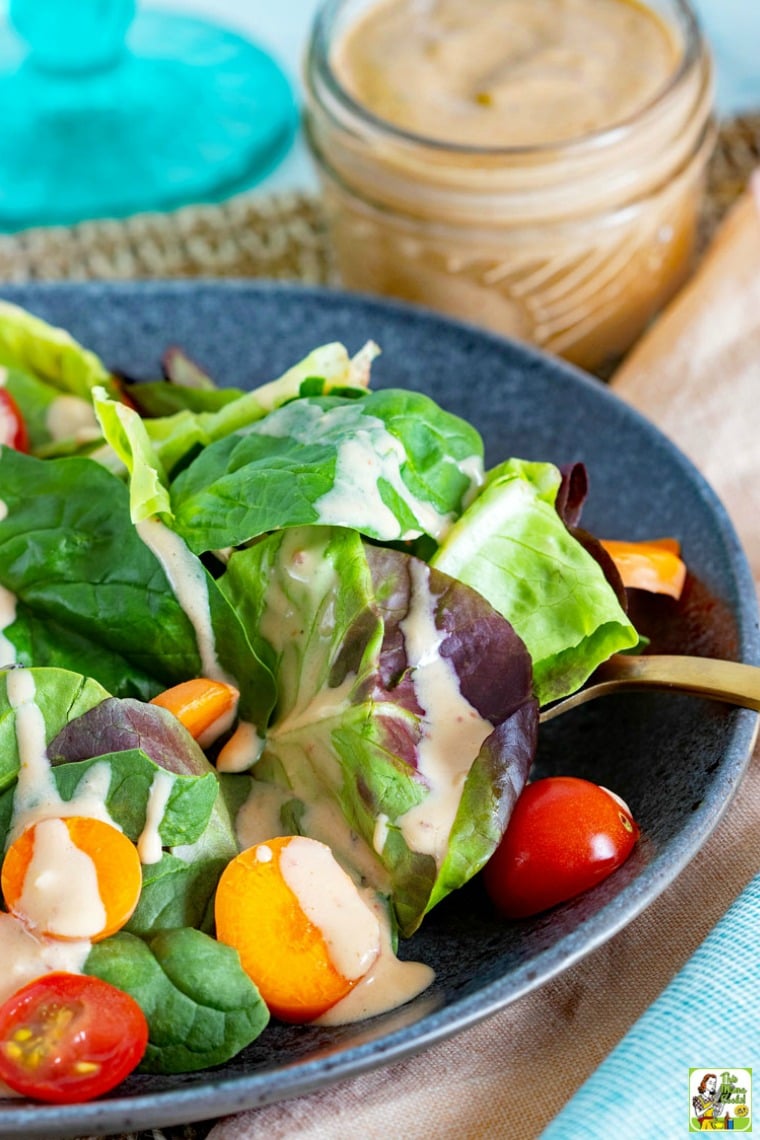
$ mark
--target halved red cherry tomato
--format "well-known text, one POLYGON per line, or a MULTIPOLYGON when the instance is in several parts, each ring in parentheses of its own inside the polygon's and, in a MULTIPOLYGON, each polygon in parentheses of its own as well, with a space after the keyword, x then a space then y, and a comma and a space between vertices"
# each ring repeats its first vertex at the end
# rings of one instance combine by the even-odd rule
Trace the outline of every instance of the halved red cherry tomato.
POLYGON ((18 451, 28 452, 28 439, 26 425, 15 401, 5 388, 0 388, 0 444, 5 444, 18 451))
POLYGON ((639 835, 639 828, 624 802, 600 785, 576 777, 563 776, 540 779, 526 786, 519 797, 502 840, 483 872, 486 890, 498 909, 508 917, 519 918, 539 913, 588 890, 617 869, 629 856, 639 835))
POLYGON ((23 1096, 54 1103, 75 1103, 97 1097, 119 1084, 139 1063, 147 1047, 148 1027, 143 1011, 130 995, 95 977, 57 972, 45 975, 29 983, 0 1006, 0 1079, 23 1096))

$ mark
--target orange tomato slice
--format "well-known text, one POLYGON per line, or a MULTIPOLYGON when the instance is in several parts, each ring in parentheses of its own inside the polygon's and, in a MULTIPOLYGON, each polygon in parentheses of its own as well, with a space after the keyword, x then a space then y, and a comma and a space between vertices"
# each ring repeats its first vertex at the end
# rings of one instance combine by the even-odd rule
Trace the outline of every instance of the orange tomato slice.
POLYGON ((624 586, 668 595, 677 600, 681 596, 686 578, 686 566, 680 557, 680 546, 676 539, 665 538, 638 542, 602 540, 601 544, 613 560, 620 574, 624 586))
POLYGON ((273 1015, 286 1022, 303 1023, 318 1017, 344 998, 370 967, 379 953, 380 935, 378 922, 326 845, 302 836, 276 838, 244 850, 225 869, 218 884, 215 905, 217 939, 237 949, 244 969, 252 979, 273 1015), (351 947, 352 968, 347 968, 326 931, 337 912, 342 914, 351 947), (288 865, 300 863, 297 879, 315 883, 311 894, 329 921, 323 924, 309 916, 309 901, 294 889, 288 865))
POLYGON ((0 878, 7 909, 29 927, 48 937, 64 940, 101 940, 124 926, 134 911, 140 896, 142 881, 141 866, 136 846, 117 828, 96 818, 74 816, 39 820, 25 830, 7 849, 0 878))

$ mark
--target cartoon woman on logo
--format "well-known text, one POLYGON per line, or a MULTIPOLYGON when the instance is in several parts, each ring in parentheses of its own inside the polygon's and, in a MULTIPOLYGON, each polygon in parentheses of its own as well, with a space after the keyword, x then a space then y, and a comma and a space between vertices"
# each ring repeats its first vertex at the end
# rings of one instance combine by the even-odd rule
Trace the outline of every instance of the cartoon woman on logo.
POLYGON ((698 1120, 701 1130, 729 1130, 731 1126, 730 1118, 718 1092, 716 1074, 706 1073, 703 1077, 698 1087, 698 1094, 692 1098, 692 1102, 695 1114, 698 1120))

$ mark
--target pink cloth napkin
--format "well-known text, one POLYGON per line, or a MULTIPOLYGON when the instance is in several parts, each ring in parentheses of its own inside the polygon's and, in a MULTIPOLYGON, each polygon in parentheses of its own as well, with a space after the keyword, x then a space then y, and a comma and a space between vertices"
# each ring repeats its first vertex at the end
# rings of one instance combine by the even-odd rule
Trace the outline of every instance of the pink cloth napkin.
MULTIPOLYGON (((741 787, 709 841, 672 886, 620 934, 556 978, 484 1022, 414 1058, 303 1097, 232 1117, 215 1125, 208 1140, 243 1140, 252 1137, 340 1140, 356 1136, 364 1140, 501 1137, 534 1140, 676 974, 760 866, 760 752, 756 754, 741 787)), ((696 275, 613 377, 613 388, 657 424, 691 457, 724 501, 750 556, 756 579, 760 583, 760 183, 756 180, 721 228, 696 275)), ((686 1113, 676 1121, 652 1120, 653 1134, 675 1136, 686 1130, 686 1113)), ((664 1081, 686 1081, 687 1073, 661 1074, 664 1081)), ((582 1120, 575 1135, 584 1136, 582 1120)))

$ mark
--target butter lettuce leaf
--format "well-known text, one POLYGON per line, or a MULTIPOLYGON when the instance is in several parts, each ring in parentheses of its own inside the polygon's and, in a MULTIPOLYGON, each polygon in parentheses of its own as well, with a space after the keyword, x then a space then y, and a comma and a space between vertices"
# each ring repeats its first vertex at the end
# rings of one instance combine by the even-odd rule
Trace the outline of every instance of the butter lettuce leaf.
MULTIPOLYGON (((317 347, 278 378, 246 392, 233 393, 233 398, 228 398, 224 390, 200 391, 196 388, 183 389, 170 385, 175 403, 184 398, 186 405, 173 414, 147 419, 146 426, 155 448, 155 454, 166 470, 172 473, 202 448, 260 420, 276 409, 297 398, 339 392, 356 396, 363 394, 369 382, 371 362, 378 352, 377 346, 370 342, 351 358, 343 344, 335 342, 317 347), (210 409, 198 408, 199 395, 213 405, 210 409)), ((132 392, 139 407, 141 399, 141 385, 136 385, 132 392)), ((150 388, 145 396, 151 400, 150 388)))
POLYGON ((579 689, 599 664, 615 653, 635 647, 639 639, 598 562, 569 531, 554 506, 561 483, 561 472, 552 465, 511 459, 490 471, 482 489, 443 539, 430 564, 477 589, 510 622, 526 644, 533 661, 535 691, 542 705, 579 689))
POLYGON ((171 509, 167 477, 162 464, 155 453, 143 420, 137 412, 121 401, 111 398, 104 388, 96 387, 93 393, 94 407, 105 438, 120 462, 124 464, 129 476, 130 504, 131 519, 136 524, 148 518, 158 515, 165 521, 171 521, 171 509))
POLYGON ((49 323, 16 305, 6 301, 0 301, 0 366, 19 370, 44 382, 58 391, 86 398, 94 386, 99 384, 111 386, 112 375, 96 354, 80 345, 68 332, 49 323))

